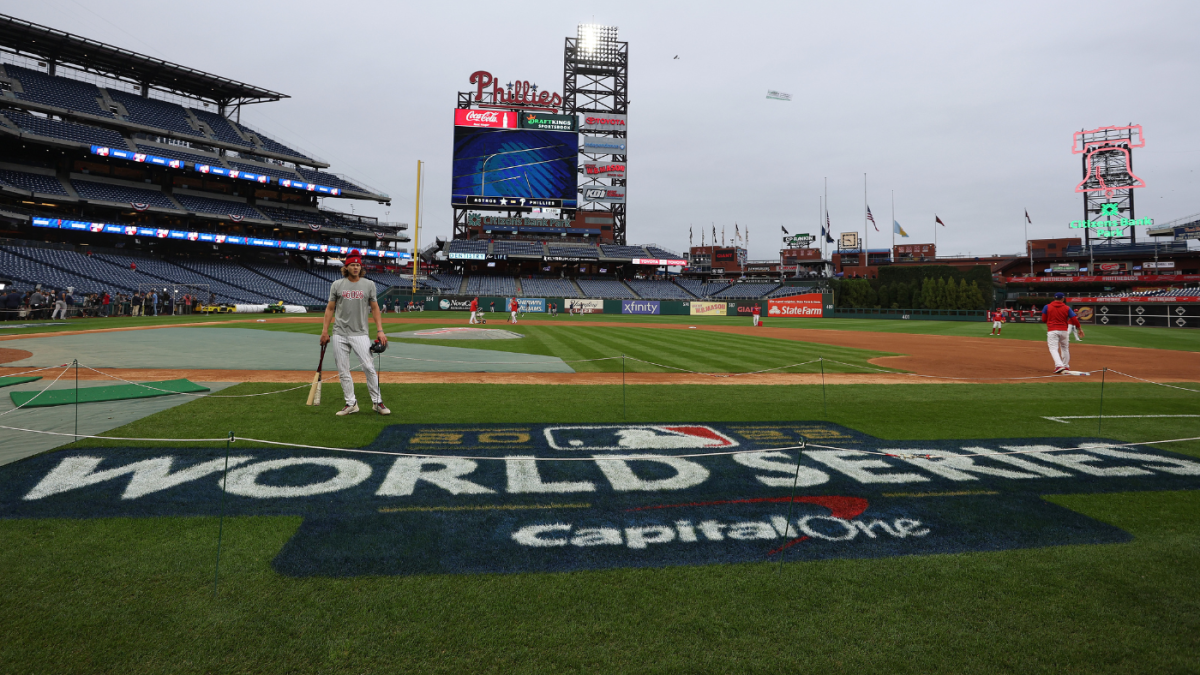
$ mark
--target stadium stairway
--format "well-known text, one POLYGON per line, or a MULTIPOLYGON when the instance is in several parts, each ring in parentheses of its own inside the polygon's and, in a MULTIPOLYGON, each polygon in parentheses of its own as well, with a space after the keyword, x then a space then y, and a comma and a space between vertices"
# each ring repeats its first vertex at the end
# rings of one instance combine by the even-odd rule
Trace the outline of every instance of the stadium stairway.
POLYGON ((587 297, 583 290, 575 279, 568 279, 571 285, 577 290, 579 298, 585 298, 587 297))
POLYGON ((306 304, 318 304, 324 302, 323 299, 314 297, 312 294, 301 289, 286 283, 282 280, 271 277, 259 270, 239 263, 240 266, 257 275, 262 277, 268 281, 290 290, 303 297, 312 299, 306 304))
POLYGON ((688 289, 682 285, 678 283, 678 279, 676 278, 671 281, 687 294, 695 299, 697 296, 688 289))
POLYGON ((520 297, 524 297, 525 295, 519 276, 515 280, 517 291, 517 295, 520 297))
POLYGON ((464 274, 457 292, 458 295, 466 295, 468 286, 468 275, 464 274))
POLYGON ((634 298, 639 298, 643 297, 635 291, 626 281, 622 280, 618 280, 620 284, 626 288, 632 294, 634 298))
POLYGON ((195 264, 187 264, 181 260, 174 259, 167 261, 172 264, 182 268, 192 273, 244 292, 249 296, 251 302, 259 302, 270 301, 271 296, 264 292, 252 289, 228 279, 224 279, 204 272, 195 264))

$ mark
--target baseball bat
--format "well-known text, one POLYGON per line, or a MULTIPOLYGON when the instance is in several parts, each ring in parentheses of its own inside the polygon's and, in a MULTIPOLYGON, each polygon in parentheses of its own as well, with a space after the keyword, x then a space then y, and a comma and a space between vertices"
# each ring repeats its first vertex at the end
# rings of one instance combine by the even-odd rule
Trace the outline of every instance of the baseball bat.
POLYGON ((306 404, 310 406, 319 406, 321 403, 321 381, 320 381, 323 364, 323 360, 327 345, 322 345, 321 349, 319 362, 317 370, 314 376, 306 404))

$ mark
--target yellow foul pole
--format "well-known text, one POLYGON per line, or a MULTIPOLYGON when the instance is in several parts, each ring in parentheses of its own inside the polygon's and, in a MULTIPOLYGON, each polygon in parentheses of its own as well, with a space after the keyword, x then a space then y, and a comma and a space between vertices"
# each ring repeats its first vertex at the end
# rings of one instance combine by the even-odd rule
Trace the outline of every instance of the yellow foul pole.
POLYGON ((420 217, 421 207, 420 203, 421 193, 422 169, 423 162, 418 159, 417 172, 416 209, 414 231, 413 265, 412 269, 413 279, 411 295, 414 296, 417 288, 419 269, 419 239, 420 217))

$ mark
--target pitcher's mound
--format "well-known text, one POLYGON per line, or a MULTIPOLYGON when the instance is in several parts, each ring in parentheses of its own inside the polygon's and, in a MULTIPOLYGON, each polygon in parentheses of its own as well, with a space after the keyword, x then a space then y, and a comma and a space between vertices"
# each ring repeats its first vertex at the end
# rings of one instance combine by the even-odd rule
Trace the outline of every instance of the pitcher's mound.
POLYGON ((478 340, 501 339, 514 339, 523 338, 523 334, 501 329, 484 329, 468 327, 445 327, 397 333, 389 333, 388 337, 401 338, 416 338, 448 340, 478 340))

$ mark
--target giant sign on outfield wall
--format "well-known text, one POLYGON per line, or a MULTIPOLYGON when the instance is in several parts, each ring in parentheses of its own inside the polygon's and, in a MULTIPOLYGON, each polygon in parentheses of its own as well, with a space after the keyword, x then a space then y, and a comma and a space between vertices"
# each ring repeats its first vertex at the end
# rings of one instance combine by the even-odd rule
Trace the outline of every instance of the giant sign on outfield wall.
POLYGON ((586 131, 615 131, 622 132, 627 131, 627 116, 622 114, 600 113, 581 113, 579 120, 579 129, 586 131))
POLYGON ((627 155, 627 139, 612 137, 580 135, 580 151, 587 154, 627 155))
POLYGON ((800 295, 769 299, 767 315, 771 317, 788 317, 821 318, 823 314, 822 295, 818 293, 800 295))

